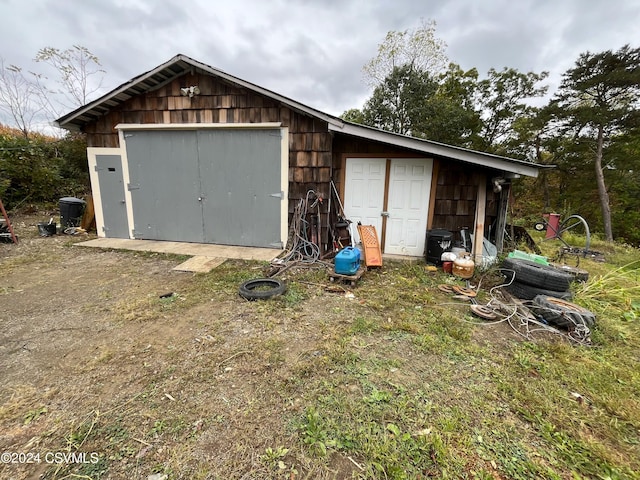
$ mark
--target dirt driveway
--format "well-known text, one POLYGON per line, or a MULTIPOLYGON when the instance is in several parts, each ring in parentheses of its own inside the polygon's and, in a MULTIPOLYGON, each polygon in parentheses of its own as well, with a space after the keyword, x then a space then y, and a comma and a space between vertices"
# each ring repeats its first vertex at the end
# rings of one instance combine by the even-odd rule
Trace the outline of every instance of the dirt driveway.
MULTIPOLYGON (((174 478, 242 478, 283 478, 265 467, 258 455, 267 448, 290 444, 295 433, 284 419, 301 412, 301 385, 288 388, 289 382, 297 382, 308 365, 323 356, 323 343, 331 336, 322 325, 346 323, 345 309, 358 308, 342 295, 314 295, 318 287, 311 285, 291 292, 281 302, 247 302, 239 298, 236 288, 244 278, 262 275, 261 264, 230 261, 210 274, 188 274, 170 270, 185 259, 155 254, 90 249, 72 245, 79 239, 62 236, 40 238, 34 234, 33 222, 27 220, 15 225, 22 238, 20 245, 0 245, 0 451, 41 455, 36 461, 26 464, 0 464, 0 478, 145 478, 156 473, 174 478), (42 454, 80 452, 97 455, 85 463, 52 462, 42 454), (296 306, 298 297, 305 298, 305 310, 296 306)), ((344 478, 354 467, 348 461, 335 457, 322 472, 308 468, 312 478, 344 478)), ((305 471, 297 461, 297 471, 305 471)))

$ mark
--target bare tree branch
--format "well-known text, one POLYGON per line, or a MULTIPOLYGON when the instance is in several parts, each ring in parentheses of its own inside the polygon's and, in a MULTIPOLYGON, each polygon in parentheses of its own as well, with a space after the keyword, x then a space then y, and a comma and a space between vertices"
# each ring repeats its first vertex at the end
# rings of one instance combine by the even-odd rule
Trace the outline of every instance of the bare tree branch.
POLYGON ((37 103, 38 90, 34 83, 29 80, 24 74, 21 68, 14 65, 5 66, 4 60, 0 57, 0 110, 23 134, 27 139, 32 129, 33 124, 38 114, 42 113, 42 107, 37 103))
MULTIPOLYGON (((78 45, 73 45, 72 47, 64 50, 52 47, 46 47, 39 50, 34 60, 38 62, 42 62, 54 68, 58 75, 56 82, 61 87, 56 91, 49 90, 49 93, 56 94, 58 101, 64 109, 72 109, 86 104, 91 96, 93 94, 100 90, 105 72, 101 67, 100 60, 85 47, 78 45)), ((39 75, 40 85, 43 86, 47 78, 39 75)))

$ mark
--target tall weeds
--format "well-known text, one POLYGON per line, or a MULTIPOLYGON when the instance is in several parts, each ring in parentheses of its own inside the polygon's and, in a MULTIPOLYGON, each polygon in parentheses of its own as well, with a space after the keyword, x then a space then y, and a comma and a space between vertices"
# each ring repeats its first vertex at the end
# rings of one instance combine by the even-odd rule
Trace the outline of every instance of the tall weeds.
POLYGON ((625 313, 635 310, 640 294, 640 259, 609 271, 601 275, 593 276, 588 282, 580 284, 576 287, 575 294, 576 301, 591 310, 599 314, 615 315, 628 319, 625 313))

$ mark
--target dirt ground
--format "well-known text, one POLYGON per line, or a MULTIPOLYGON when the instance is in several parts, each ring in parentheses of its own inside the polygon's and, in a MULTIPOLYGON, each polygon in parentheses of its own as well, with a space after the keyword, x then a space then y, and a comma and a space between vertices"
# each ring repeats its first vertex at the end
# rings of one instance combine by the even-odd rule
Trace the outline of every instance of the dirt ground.
MULTIPOLYGON (((264 265, 230 260, 207 275, 171 271, 185 258, 146 253, 102 250, 73 245, 90 237, 38 237, 36 218, 24 218, 14 222, 22 241, 17 245, 0 243, 0 451, 41 455, 36 461, 14 457, 19 462, 0 462, 0 479, 117 479, 122 478, 165 479, 230 478, 343 479, 359 473, 357 461, 334 452, 325 459, 309 458, 301 444, 294 420, 305 415, 307 384, 313 380, 316 391, 326 375, 331 376, 336 355, 348 362, 355 351, 361 360, 372 354, 370 345, 389 362, 400 365, 407 361, 425 368, 385 369, 388 381, 417 386, 429 379, 440 383, 444 371, 433 371, 433 360, 398 336, 388 346, 382 337, 367 339, 366 323, 359 326, 364 344, 343 345, 344 335, 376 307, 378 318, 386 307, 377 305, 375 295, 366 303, 339 293, 326 292, 326 279, 296 282, 282 301, 248 302, 238 297, 238 287, 243 279, 262 276, 264 265), (72 453, 97 456, 82 462, 59 456, 72 453)), ((519 341, 516 334, 503 325, 472 332, 478 344, 519 341)), ((348 394, 359 394, 360 384, 340 385, 348 394)), ((416 306, 433 294, 425 290, 417 293, 416 306)), ((456 375, 474 375, 461 369, 456 375)))
MULTIPOLYGON (((172 478, 217 478, 218 474, 250 473, 250 478, 268 478, 258 455, 267 448, 281 445, 294 433, 281 422, 279 416, 299 409, 300 389, 281 390, 308 359, 322 355, 324 314, 349 303, 342 295, 307 297, 304 311, 293 309, 271 311, 266 302, 245 302, 237 296, 237 282, 225 289, 213 288, 209 299, 206 284, 215 285, 215 273, 206 276, 175 272, 170 269, 185 259, 153 254, 100 250, 72 245, 83 238, 63 236, 38 237, 34 219, 26 218, 13 225, 22 238, 18 245, 0 244, 0 452, 96 452, 101 461, 82 465, 63 463, 0 464, 0 478, 15 479, 56 478, 146 478, 156 472, 168 472, 172 478), (163 299, 159 296, 173 292, 177 295, 163 299), (201 464, 216 463, 210 471, 201 464)), ((344 478, 355 467, 345 459, 333 458, 324 474, 310 472, 311 478, 344 478)))
MULTIPOLYGON (((504 321, 484 323, 470 314, 468 304, 440 291, 440 283, 461 284, 458 278, 405 262, 386 262, 383 269, 369 270, 356 287, 334 285, 324 270, 287 270, 288 293, 267 301, 247 302, 237 294, 242 281, 263 276, 269 265, 231 259, 205 275, 171 271, 186 257, 140 252, 103 250, 74 245, 93 236, 38 237, 38 216, 14 218, 20 244, 0 244, 0 480, 224 479, 333 480, 352 478, 430 478, 574 478, 574 455, 582 459, 584 478, 597 478, 611 464, 624 473, 613 478, 636 478, 623 472, 637 471, 637 431, 617 428, 619 418, 633 418, 637 401, 632 378, 603 359, 636 356, 617 335, 617 321, 601 320, 598 349, 574 349, 562 340, 554 342, 541 331, 527 341, 504 321), (580 366, 588 366, 584 378, 597 377, 598 384, 573 385, 580 366), (415 461, 410 477, 397 468, 401 462, 415 461), (590 400, 583 405, 570 396, 573 391, 590 400), (548 437, 547 426, 563 434, 548 437), (522 413, 545 411, 545 416, 522 413)), ((483 272, 472 280, 478 284, 478 302, 486 303, 501 280, 483 272)))

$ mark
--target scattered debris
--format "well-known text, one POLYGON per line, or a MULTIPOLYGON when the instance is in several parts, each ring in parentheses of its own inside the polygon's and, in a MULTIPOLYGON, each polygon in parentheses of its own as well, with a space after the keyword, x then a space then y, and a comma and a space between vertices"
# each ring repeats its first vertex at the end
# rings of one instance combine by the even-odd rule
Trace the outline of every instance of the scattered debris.
POLYGON ((87 234, 86 230, 80 227, 68 227, 63 230, 64 235, 74 235, 87 234))
POLYGON ((355 461, 352 457, 348 456, 347 455, 347 459, 353 463, 360 471, 365 471, 365 468, 355 461))
POLYGON ((580 393, 574 392, 570 392, 571 397, 579 403, 582 404, 587 402, 586 398, 582 395, 580 393))
POLYGON ((565 256, 570 255, 574 256, 576 259, 576 263, 579 264, 580 257, 586 258, 590 258, 592 261, 601 262, 601 263, 605 262, 605 255, 601 252, 590 250, 586 250, 573 247, 562 247, 559 252, 558 261, 563 261, 565 256))
POLYGON ((453 296, 454 299, 461 300, 466 302, 470 302, 472 299, 473 298, 466 295, 459 294, 453 296))
POLYGON ((168 475, 167 474, 155 473, 157 474, 152 474, 147 477, 147 480, 166 480, 168 479, 168 475))
POLYGON ((18 244, 18 239, 14 232, 12 225, 8 216, 5 209, 1 199, 0 200, 0 213, 2 214, 2 218, 0 220, 0 241, 7 243, 13 242, 14 244, 18 244))
POLYGON ((491 289, 492 299, 489 303, 496 310, 498 310, 505 315, 503 321, 506 321, 512 328, 517 333, 528 340, 534 340, 533 334, 537 332, 545 332, 563 337, 571 343, 586 346, 591 344, 590 333, 586 327, 580 327, 569 330, 560 329, 550 325, 542 318, 535 315, 531 308, 532 304, 521 300, 511 295, 506 291, 500 289, 501 285, 491 289), (498 298, 500 294, 502 298, 498 298))
POLYGON ((493 309, 489 307, 481 305, 471 305, 470 308, 473 314, 481 318, 488 320, 493 320, 497 319, 497 316, 493 309))
POLYGON ((475 269, 475 263, 468 254, 462 254, 465 255, 461 257, 457 257, 452 266, 452 274, 457 277, 464 279, 468 279, 472 277, 474 273, 475 269))
POLYGON ((455 284, 452 288, 453 292, 458 293, 456 294, 462 295, 473 298, 477 296, 477 292, 474 290, 470 288, 461 287, 455 284))
POLYGON ((448 284, 439 284, 437 288, 441 291, 445 293, 451 294, 454 293, 453 286, 448 284))
POLYGON ((51 236, 56 235, 57 231, 57 227, 56 223, 53 223, 53 218, 52 216, 48 222, 41 222, 37 224, 38 231, 41 237, 47 237, 51 236))
POLYGON ((347 292, 347 291, 344 287, 337 285, 328 285, 324 287, 324 291, 331 293, 338 293, 342 294, 347 292))
POLYGON ((317 264, 325 265, 320 258, 320 235, 322 228, 320 221, 320 206, 323 202, 323 196, 312 190, 308 190, 306 196, 297 203, 292 216, 289 237, 285 251, 271 263, 270 277, 276 276, 293 265, 306 266, 317 264), (311 213, 314 209, 317 212, 311 213))

